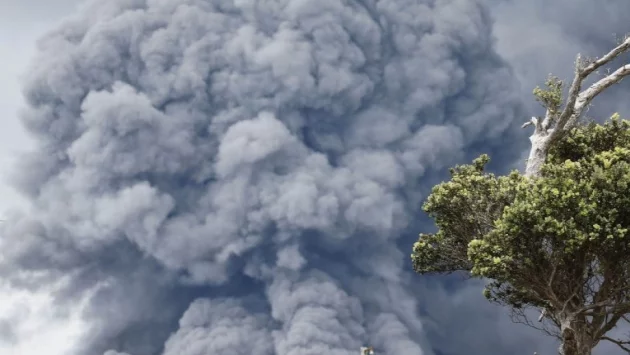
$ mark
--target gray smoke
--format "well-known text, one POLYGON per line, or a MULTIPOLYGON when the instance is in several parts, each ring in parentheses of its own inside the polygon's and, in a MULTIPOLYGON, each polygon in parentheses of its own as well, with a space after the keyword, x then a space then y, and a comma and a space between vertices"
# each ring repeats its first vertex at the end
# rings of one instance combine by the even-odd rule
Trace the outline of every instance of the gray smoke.
MULTIPOLYGON (((487 0, 416 1, 396 0, 115 0, 90 2, 83 11, 43 38, 24 87, 27 104, 22 119, 39 144, 16 171, 15 184, 33 203, 33 213, 17 213, 3 226, 1 276, 23 287, 39 288, 63 279, 66 283, 55 293, 59 309, 71 307, 76 300, 91 294, 84 316, 91 325, 74 352, 81 355, 188 355, 223 354, 286 355, 353 354, 367 342, 384 354, 437 355, 459 350, 435 331, 462 330, 461 317, 474 316, 477 328, 449 336, 470 342, 467 353, 500 354, 515 346, 484 331, 484 326, 512 330, 503 314, 487 305, 479 306, 478 288, 468 303, 448 303, 452 294, 409 275, 407 261, 411 238, 418 234, 419 205, 431 186, 444 176, 444 168, 509 142, 493 155, 499 167, 511 166, 526 145, 525 132, 516 131, 525 115, 514 74, 495 51, 487 0)), ((514 331, 520 349, 534 349, 530 333, 514 331)))
MULTIPOLYGON (((540 0, 525 1, 509 0, 492 0, 494 4, 492 13, 496 19, 494 30, 498 40, 497 50, 512 66, 520 83, 524 95, 530 95, 532 88, 542 83, 545 76, 552 73, 566 80, 573 79, 573 65, 577 52, 587 57, 601 56, 615 46, 617 41, 630 31, 626 15, 630 9, 630 3, 622 0, 606 0, 599 2, 584 0, 562 0, 551 2, 540 0)), ((598 119, 603 116, 607 118, 616 111, 629 113, 630 109, 627 98, 630 85, 625 81, 597 98, 587 116, 598 119)), ((629 56, 623 56, 614 65, 629 62, 629 56)), ((537 105, 534 101, 529 101, 533 105, 537 105)))

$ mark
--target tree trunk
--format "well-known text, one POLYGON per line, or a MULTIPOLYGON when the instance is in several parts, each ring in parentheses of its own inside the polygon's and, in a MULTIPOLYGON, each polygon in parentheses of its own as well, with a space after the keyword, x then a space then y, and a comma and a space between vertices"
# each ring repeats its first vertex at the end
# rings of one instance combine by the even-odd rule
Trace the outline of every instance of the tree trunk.
POLYGON ((530 138, 531 144, 531 148, 528 159, 526 165, 525 173, 524 175, 528 177, 535 177, 540 176, 540 170, 542 166, 545 162, 548 151, 549 142, 548 141, 548 135, 544 133, 540 132, 535 132, 530 138))
POLYGON ((591 355, 592 349, 594 343, 589 334, 587 326, 582 322, 574 320, 572 321, 565 321, 561 323, 561 345, 559 351, 560 355, 591 355))

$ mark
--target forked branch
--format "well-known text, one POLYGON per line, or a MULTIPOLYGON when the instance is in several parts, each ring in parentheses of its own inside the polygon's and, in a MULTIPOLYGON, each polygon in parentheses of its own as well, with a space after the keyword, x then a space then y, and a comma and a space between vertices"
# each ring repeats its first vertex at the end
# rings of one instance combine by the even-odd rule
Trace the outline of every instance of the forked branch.
POLYGON ((531 125, 535 126, 534 134, 531 136, 532 146, 526 169, 525 176, 538 176, 550 146, 565 135, 569 131, 574 128, 583 112, 590 104, 595 97, 611 86, 622 81, 626 76, 630 75, 630 64, 623 65, 603 78, 594 83, 586 89, 582 90, 583 83, 589 76, 603 66, 608 64, 622 54, 630 50, 630 36, 626 36, 620 44, 602 57, 591 61, 586 61, 578 54, 575 65, 575 74, 564 105, 560 113, 562 82, 556 78, 550 77, 546 84, 549 90, 545 91, 538 88, 534 91, 538 101, 542 102, 546 109, 546 113, 543 120, 534 117, 530 122, 524 123, 523 128, 531 125))
POLYGON ((580 90, 584 81, 588 76, 630 49, 630 36, 626 36, 625 40, 619 45, 602 57, 593 61, 589 64, 585 66, 583 61, 580 55, 577 56, 575 67, 575 75, 569 90, 565 107, 559 117, 556 128, 552 136, 559 136, 571 129, 583 111, 593 99, 607 88, 616 83, 618 83, 626 76, 630 74, 630 64, 624 65, 608 75, 593 84, 587 89, 581 92, 580 90))

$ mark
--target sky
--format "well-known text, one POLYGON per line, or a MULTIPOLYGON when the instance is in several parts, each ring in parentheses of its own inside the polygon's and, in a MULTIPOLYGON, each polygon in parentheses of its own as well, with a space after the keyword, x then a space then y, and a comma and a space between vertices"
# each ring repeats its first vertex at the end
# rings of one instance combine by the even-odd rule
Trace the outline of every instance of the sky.
MULTIPOLYGON (((527 147, 527 132, 518 127, 533 114, 541 114, 529 93, 549 72, 568 78, 576 52, 596 56, 615 44, 615 36, 628 31, 625 17, 630 8, 626 1, 460 0, 305 1, 131 0, 94 1, 79 9, 76 1, 29 0, 0 5, 1 84, 0 173, 5 177, 0 208, 6 221, 2 224, 0 275, 4 281, 0 314, 0 351, 12 354, 134 355, 273 354, 352 354, 369 342, 379 353, 416 355, 553 353, 558 344, 523 326, 512 324, 504 311, 484 301, 479 282, 411 275, 407 255, 418 232, 432 228, 418 207, 432 185, 444 178, 447 167, 488 151, 498 172, 521 167, 527 147)), ((630 112, 628 83, 623 83, 596 101, 588 116, 607 117, 615 111, 630 112)), ((612 354, 617 350, 601 347, 598 352, 612 354)))

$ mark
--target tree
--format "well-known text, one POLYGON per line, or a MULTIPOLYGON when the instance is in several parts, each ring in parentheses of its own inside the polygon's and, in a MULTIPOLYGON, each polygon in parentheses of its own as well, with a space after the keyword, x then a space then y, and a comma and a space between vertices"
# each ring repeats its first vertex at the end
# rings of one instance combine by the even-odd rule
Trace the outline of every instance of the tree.
POLYGON ((583 61, 578 54, 573 81, 563 101, 563 82, 552 76, 546 81, 546 89, 535 88, 534 95, 546 110, 544 118, 533 118, 526 126, 533 124, 532 146, 524 175, 515 170, 507 176, 496 176, 483 170, 490 159, 484 154, 468 165, 457 166, 451 170, 451 180, 434 187, 423 208, 435 221, 438 231, 432 234, 422 234, 413 247, 412 259, 414 270, 419 273, 436 273, 469 272, 470 276, 489 279, 483 294, 491 301, 511 308, 514 320, 542 330, 561 339, 560 353, 564 355, 587 355, 600 341, 611 341, 630 354, 630 341, 610 337, 610 331, 622 322, 630 322, 630 225, 630 121, 621 120, 617 114, 604 124, 579 123, 580 116, 597 95, 630 74, 630 64, 622 66, 582 91, 581 85, 589 76, 630 48, 630 38, 626 38, 620 45, 599 59, 583 61), (528 317, 531 307, 543 310, 539 323, 532 322, 528 317))
POLYGON ((595 97, 609 87, 617 83, 630 74, 630 64, 623 65, 614 71, 597 81, 585 90, 581 91, 584 81, 591 75, 630 49, 630 36, 626 36, 619 45, 602 57, 592 60, 584 59, 578 54, 575 64, 575 73, 573 81, 569 88, 567 99, 563 107, 562 96, 563 82, 554 77, 550 77, 546 83, 548 90, 534 89, 534 95, 546 110, 544 118, 532 117, 531 121, 523 125, 523 127, 533 124, 535 128, 534 133, 530 138, 532 144, 526 167, 525 176, 537 176, 549 150, 552 145, 578 124, 579 118, 595 97))

